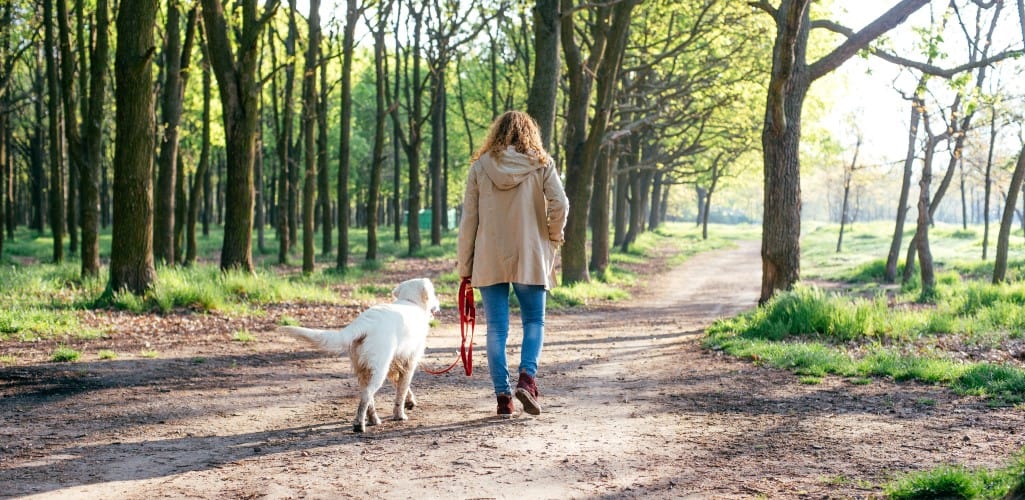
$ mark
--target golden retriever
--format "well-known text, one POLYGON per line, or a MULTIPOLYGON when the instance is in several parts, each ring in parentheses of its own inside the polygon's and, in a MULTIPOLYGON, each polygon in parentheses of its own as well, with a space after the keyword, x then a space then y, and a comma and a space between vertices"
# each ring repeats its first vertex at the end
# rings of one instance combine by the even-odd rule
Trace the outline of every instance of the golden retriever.
POLYGON ((431 281, 425 278, 403 281, 392 292, 395 299, 392 303, 376 305, 363 312, 350 324, 342 330, 320 330, 291 326, 280 327, 280 331, 297 338, 303 339, 327 351, 340 353, 348 351, 360 388, 360 399, 353 426, 353 432, 362 433, 367 425, 376 425, 381 422, 375 409, 374 396, 387 378, 393 382, 397 390, 393 414, 394 420, 408 420, 405 409, 412 409, 417 403, 410 386, 414 374, 424 352, 430 321, 440 307, 431 281))

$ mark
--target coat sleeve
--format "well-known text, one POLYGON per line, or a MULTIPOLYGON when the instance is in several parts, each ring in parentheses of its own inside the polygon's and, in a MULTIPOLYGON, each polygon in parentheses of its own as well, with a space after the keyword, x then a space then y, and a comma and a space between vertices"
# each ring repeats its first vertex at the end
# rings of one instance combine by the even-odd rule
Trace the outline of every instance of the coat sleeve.
POLYGON ((550 240, 559 243, 564 242, 564 229, 566 225, 569 203, 559 176, 558 171, 554 168, 554 163, 550 163, 545 167, 544 188, 544 192, 547 204, 548 228, 548 235, 550 240))
POLYGON ((467 277, 472 276, 474 251, 479 219, 479 207, 478 203, 479 191, 477 180, 477 169, 471 166, 469 170, 463 201, 462 217, 460 222, 457 247, 457 253, 458 273, 460 277, 467 277))

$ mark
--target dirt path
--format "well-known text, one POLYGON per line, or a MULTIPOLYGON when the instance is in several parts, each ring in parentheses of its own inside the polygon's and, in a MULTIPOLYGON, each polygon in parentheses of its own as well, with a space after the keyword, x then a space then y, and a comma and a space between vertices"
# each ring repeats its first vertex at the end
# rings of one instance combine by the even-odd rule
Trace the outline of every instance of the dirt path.
MULTIPOLYGON (((1023 445, 1020 411, 992 408, 939 387, 875 381, 865 386, 831 376, 816 385, 801 384, 795 376, 700 349, 700 332, 713 320, 754 306, 760 273, 757 243, 700 256, 654 279, 631 303, 590 311, 550 315, 539 381, 546 411, 540 416, 498 420, 479 337, 472 379, 457 370, 440 377, 419 373, 413 383, 421 404, 406 422, 387 422, 358 437, 350 432, 355 390, 347 360, 326 356, 270 332, 257 332, 261 341, 246 346, 227 341, 182 347, 157 359, 131 359, 62 365, 46 363, 0 368, 0 496, 63 498, 626 498, 872 497, 881 492, 871 486, 898 472, 954 462, 970 466, 998 466, 1023 445)), ((459 335, 449 320, 432 334, 427 361, 436 367, 450 360, 459 335)), ((389 409, 392 393, 382 390, 378 405, 389 409)))

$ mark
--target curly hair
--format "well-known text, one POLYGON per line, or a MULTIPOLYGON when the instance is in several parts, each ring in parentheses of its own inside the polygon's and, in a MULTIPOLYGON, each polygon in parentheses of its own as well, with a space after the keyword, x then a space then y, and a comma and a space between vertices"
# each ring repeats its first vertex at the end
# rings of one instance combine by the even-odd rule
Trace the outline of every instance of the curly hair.
POLYGON ((531 116, 524 112, 512 110, 504 113, 496 118, 491 125, 486 139, 483 144, 472 156, 471 161, 475 161, 486 153, 490 153, 493 157, 498 158, 507 147, 512 146, 515 150, 532 158, 542 164, 550 162, 551 158, 544 148, 537 123, 531 116))

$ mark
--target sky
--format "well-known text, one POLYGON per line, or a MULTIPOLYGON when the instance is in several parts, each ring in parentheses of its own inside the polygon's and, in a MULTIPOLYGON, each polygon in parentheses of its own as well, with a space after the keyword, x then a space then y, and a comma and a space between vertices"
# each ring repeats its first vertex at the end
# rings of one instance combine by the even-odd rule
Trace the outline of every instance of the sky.
MULTIPOLYGON (((873 56, 867 60, 856 56, 841 67, 829 80, 823 79, 829 88, 824 90, 834 104, 831 114, 832 130, 842 137, 845 130, 851 130, 846 124, 850 116, 857 116, 869 151, 868 161, 882 163, 902 160, 905 155, 910 108, 894 87, 908 94, 913 88, 919 73, 907 71, 873 56)), ((912 41, 916 36, 913 28, 929 26, 930 22, 930 9, 942 9, 948 3, 933 1, 887 35, 906 58, 924 61, 924 57, 914 52, 912 41)), ((893 5, 893 1, 871 0, 837 2, 846 13, 837 15, 833 19, 856 30, 870 22, 893 5)), ((1022 48, 1021 37, 1012 1, 1001 13, 1000 30, 996 35, 991 55, 1007 48, 1022 48)), ((945 46, 950 48, 950 61, 937 63, 941 67, 951 67, 964 62, 964 37, 958 29, 945 35, 945 46)), ((1003 62, 999 77, 1005 82, 1012 77, 1011 65, 1023 68, 1023 60, 1003 62)), ((999 75, 992 70, 988 77, 992 82, 999 75)), ((1016 94, 1022 96, 1021 84, 1016 94)), ((934 84, 933 89, 944 87, 934 84)), ((954 26, 953 19, 947 26, 954 26)))

